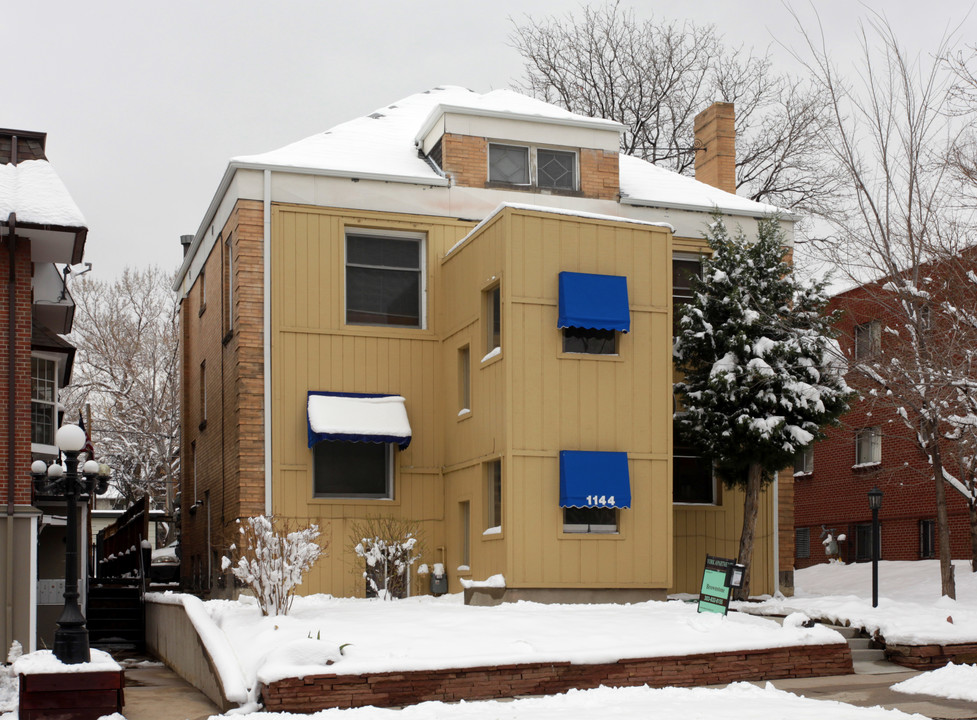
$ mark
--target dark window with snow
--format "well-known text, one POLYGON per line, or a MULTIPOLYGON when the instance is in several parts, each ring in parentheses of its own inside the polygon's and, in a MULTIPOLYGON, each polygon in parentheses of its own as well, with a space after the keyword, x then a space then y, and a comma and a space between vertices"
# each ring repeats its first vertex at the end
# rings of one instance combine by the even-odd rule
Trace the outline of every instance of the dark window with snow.
POLYGON ((684 504, 718 504, 717 487, 712 465, 708 460, 700 455, 698 451, 683 441, 676 423, 673 435, 673 503, 684 504))
POLYGON ((571 327, 563 329, 563 353, 601 354, 617 354, 617 332, 613 330, 604 330, 571 327))
POLYGON ((471 406, 470 360, 470 346, 466 345, 458 349, 458 417, 470 416, 471 406))
POLYGON ((673 255, 672 265, 673 279, 673 289, 672 293, 673 303, 673 335, 677 335, 679 316, 679 306, 689 303, 692 299, 691 281, 693 277, 701 277, 702 267, 701 257, 688 254, 673 255))
POLYGON ((537 181, 539 187, 544 188, 572 190, 576 189, 576 155, 572 152, 560 151, 540 148, 536 150, 537 166, 537 181))
POLYGON ((810 528, 795 528, 795 557, 799 559, 805 559, 810 558, 810 528))
POLYGON ((423 276, 423 237, 401 233, 376 234, 359 230, 346 232, 346 320, 348 324, 401 326, 423 328, 422 308, 424 287, 423 276))
POLYGON ((618 532, 617 509, 608 507, 582 508, 567 507, 563 508, 564 516, 564 533, 581 533, 612 534, 618 532))
POLYGON ((530 185, 529 147, 489 144, 489 181, 519 185, 530 185))
POLYGON ((486 488, 486 528, 501 528, 502 522, 502 460, 495 460, 485 464, 486 488))
POLYGON ((501 288, 498 283, 482 292, 482 314, 484 322, 485 351, 486 355, 481 360, 488 360, 493 351, 501 347, 501 288))
POLYGON ((855 359, 865 359, 873 356, 880 352, 881 346, 881 327, 879 321, 872 321, 867 323, 856 325, 854 329, 854 355, 855 359))
POLYGON ((855 439, 855 466, 861 465, 876 464, 881 462, 881 435, 878 427, 868 427, 857 431, 855 439))
POLYGON ((314 446, 314 493, 315 497, 336 498, 389 499, 393 497, 393 445, 388 443, 321 441, 314 446))
POLYGON ((935 520, 919 520, 920 551, 920 559, 935 558, 935 520))
POLYGON ((813 473, 814 458, 813 447, 807 447, 796 454, 794 461, 794 475, 805 475, 813 473))

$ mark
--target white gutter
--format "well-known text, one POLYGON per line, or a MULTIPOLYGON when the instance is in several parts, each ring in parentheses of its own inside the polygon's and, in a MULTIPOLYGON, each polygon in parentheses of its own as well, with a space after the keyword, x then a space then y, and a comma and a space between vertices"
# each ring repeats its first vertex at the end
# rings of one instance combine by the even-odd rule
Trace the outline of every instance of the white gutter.
POLYGON ((29 595, 29 620, 28 625, 29 629, 28 652, 36 652, 37 628, 37 561, 38 527, 39 514, 35 514, 30 517, 30 536, 31 540, 29 551, 29 580, 30 584, 29 595))
POLYGON ((271 244, 271 170, 266 168, 264 172, 263 203, 263 281, 262 285, 263 307, 263 373, 264 395, 264 459, 265 481, 265 516, 273 515, 272 505, 272 451, 271 414, 271 301, 270 293, 271 244))
POLYGON ((779 476, 779 472, 775 472, 772 486, 773 494, 773 554, 774 558, 773 567, 773 571, 774 581, 773 586, 775 595, 780 590, 779 577, 779 476))
MULTIPOLYGON (((620 204, 641 207, 683 210, 701 213, 705 210, 710 210, 705 205, 697 204, 667 202, 637 198, 622 195, 619 200, 620 204)), ((772 208, 770 212, 722 207, 717 204, 713 206, 712 211, 728 215, 760 219, 772 216, 778 209, 772 208)), ((779 210, 779 217, 784 220, 794 222, 800 220, 801 216, 779 210)))

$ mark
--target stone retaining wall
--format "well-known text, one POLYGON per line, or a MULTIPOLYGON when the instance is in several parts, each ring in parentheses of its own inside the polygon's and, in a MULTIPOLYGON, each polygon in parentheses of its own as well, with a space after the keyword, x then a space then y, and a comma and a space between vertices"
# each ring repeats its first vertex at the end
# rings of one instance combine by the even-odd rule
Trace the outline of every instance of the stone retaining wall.
POLYGON ((977 663, 977 643, 946 645, 903 645, 886 643, 885 648, 886 658, 891 662, 918 670, 930 670, 944 666, 951 662, 958 664, 965 663, 977 663))
POLYGON ((262 689, 264 708, 270 712, 308 713, 332 707, 399 706, 433 700, 442 701, 473 700, 560 693, 573 688, 594 688, 600 686, 698 686, 738 681, 851 674, 853 670, 851 654, 847 644, 831 644, 667 657, 629 659, 603 664, 537 663, 441 670, 379 673, 367 675, 322 675, 283 679, 262 689))

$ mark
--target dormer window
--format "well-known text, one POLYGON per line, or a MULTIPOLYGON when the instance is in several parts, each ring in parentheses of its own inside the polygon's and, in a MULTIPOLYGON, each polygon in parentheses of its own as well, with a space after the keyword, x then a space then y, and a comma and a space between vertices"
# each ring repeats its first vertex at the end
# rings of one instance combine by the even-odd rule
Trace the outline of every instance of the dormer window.
POLYGON ((577 190, 577 157, 575 152, 527 146, 504 145, 491 143, 489 147, 489 182, 510 185, 569 191, 577 190))

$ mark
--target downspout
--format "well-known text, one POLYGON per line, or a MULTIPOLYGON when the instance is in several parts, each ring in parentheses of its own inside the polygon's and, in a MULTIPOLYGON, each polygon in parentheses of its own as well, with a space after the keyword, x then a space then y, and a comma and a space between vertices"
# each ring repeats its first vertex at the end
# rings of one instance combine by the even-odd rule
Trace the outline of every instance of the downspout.
MULTIPOLYGON (((8 351, 7 355, 8 373, 8 428, 7 432, 8 460, 8 476, 7 489, 5 575, 4 579, 5 591, 5 616, 4 620, 5 642, 9 645, 13 639, 13 593, 14 575, 13 571, 14 551, 15 474, 16 470, 15 449, 16 408, 15 383, 16 331, 16 213, 10 212, 8 219, 8 243, 9 261, 8 284, 8 351)), ((12 140, 12 163, 16 164, 17 140, 15 136, 12 140)))
POLYGON ((775 596, 780 590, 779 551, 779 521, 780 517, 779 478, 779 472, 775 472, 772 486, 773 494, 773 569, 774 580, 773 585, 775 596))
POLYGON ((271 239, 271 170, 264 169, 263 188, 263 280, 262 284, 263 306, 263 371, 264 401, 263 414, 264 426, 265 516, 272 516, 272 459, 271 455, 272 445, 271 418, 271 299, 270 295, 271 239))

